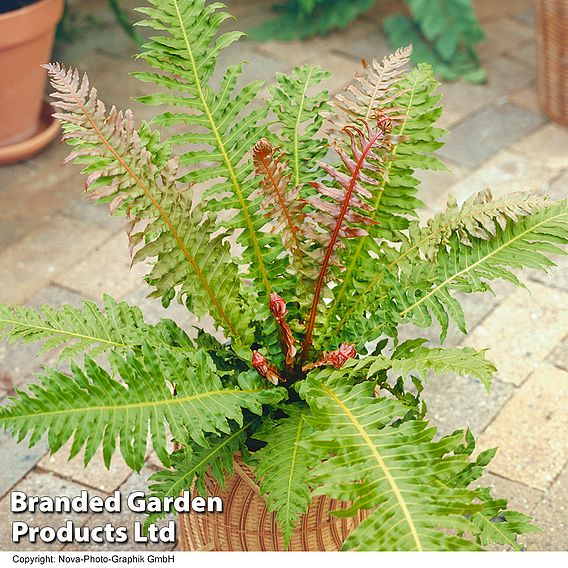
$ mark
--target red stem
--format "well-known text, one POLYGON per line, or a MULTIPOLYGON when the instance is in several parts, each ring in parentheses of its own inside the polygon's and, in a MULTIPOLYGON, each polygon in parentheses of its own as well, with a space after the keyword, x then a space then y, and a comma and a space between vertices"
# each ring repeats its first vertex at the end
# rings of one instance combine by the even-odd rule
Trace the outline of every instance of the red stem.
POLYGON ((311 345, 319 301, 325 278, 336 242, 346 214, 349 207, 350 202, 356 183, 366 159, 366 157, 377 140, 382 135, 382 131, 378 129, 374 136, 370 139, 368 144, 362 150, 361 156, 351 177, 351 180, 335 227, 332 233, 317 280, 309 319, 306 331, 306 336, 303 345, 300 361, 304 363, 307 357, 309 349, 311 345))

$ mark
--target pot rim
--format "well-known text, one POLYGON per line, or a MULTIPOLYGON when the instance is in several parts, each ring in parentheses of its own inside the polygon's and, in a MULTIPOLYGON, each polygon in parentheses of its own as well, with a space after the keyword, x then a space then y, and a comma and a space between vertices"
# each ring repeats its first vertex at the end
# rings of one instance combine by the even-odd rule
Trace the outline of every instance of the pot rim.
POLYGON ((43 35, 57 24, 63 15, 64 4, 64 0, 40 0, 32 4, 0 15, 0 50, 8 49, 14 46, 29 42, 39 36, 43 35))

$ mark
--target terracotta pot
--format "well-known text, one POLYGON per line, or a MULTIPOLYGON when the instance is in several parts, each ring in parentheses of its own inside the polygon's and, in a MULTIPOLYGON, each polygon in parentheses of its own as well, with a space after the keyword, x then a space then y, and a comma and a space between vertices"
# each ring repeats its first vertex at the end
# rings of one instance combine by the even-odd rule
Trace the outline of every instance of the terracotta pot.
POLYGON ((0 14, 0 149, 11 145, 21 145, 23 141, 31 140, 41 131, 46 129, 42 118, 42 104, 46 79, 46 71, 40 66, 50 59, 57 24, 62 17, 64 0, 41 0, 23 8, 0 14))
MULTIPOLYGON (((219 496, 223 499, 224 509, 222 513, 197 514, 193 513, 180 514, 178 518, 178 545, 181 550, 190 551, 203 550, 226 551, 285 551, 284 542, 276 523, 274 514, 268 512, 264 501, 260 496, 253 472, 238 457, 235 463, 235 474, 227 480, 224 491, 212 477, 206 480, 207 494, 211 496, 219 496)), ((345 508, 345 504, 322 496, 316 496, 293 536, 289 550, 294 551, 337 551, 350 533, 365 517, 365 513, 359 513, 353 518, 341 518, 330 514, 333 509, 345 508)))

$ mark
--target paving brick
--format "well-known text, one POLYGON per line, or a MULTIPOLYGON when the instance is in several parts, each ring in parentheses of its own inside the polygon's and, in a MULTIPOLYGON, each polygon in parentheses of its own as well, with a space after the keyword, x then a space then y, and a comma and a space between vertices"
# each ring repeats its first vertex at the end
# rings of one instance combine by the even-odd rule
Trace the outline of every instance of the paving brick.
POLYGON ((381 60, 393 51, 389 44, 387 39, 383 32, 379 30, 374 30, 363 36, 358 28, 356 37, 352 39, 344 37, 343 41, 339 42, 336 51, 349 55, 358 59, 364 59, 370 63, 374 59, 381 60))
POLYGON ((483 85, 467 83, 463 81, 456 81, 442 84, 438 91, 443 95, 441 102, 444 108, 440 121, 440 125, 445 128, 450 128, 495 100, 497 94, 483 85))
POLYGON ((514 19, 509 17, 504 17, 486 23, 482 26, 486 36, 486 40, 481 44, 478 50, 479 55, 482 60, 488 60, 508 51, 510 52, 515 50, 519 47, 534 39, 534 29, 521 23, 514 19))
POLYGON ((563 470, 555 481, 551 488, 547 491, 542 501, 534 511, 534 522, 543 532, 528 535, 526 539, 528 550, 554 551, 568 551, 568 465, 563 470))
MULTIPOLYGON (((548 168, 539 161, 528 159, 522 155, 505 149, 486 162, 476 170, 458 181, 448 189, 460 202, 488 187, 496 197, 515 192, 529 191, 546 192, 549 188, 549 184, 555 175, 555 171, 548 168)), ((440 208, 445 204, 445 196, 441 203, 437 201, 433 203, 433 207, 440 208)))
POLYGON ((487 88, 500 96, 510 94, 526 86, 536 80, 536 71, 534 66, 528 66, 524 63, 508 55, 503 55, 499 57, 491 59, 485 66, 488 76, 487 88))
POLYGON ((7 248, 17 241, 27 233, 22 223, 12 220, 0 219, 0 251, 1 251, 7 248))
POLYGON ((69 453, 72 442, 68 442, 63 448, 53 455, 47 455, 37 464, 42 468, 63 477, 106 493, 111 493, 124 483, 131 473, 131 469, 127 466, 119 452, 113 456, 109 470, 105 466, 101 450, 98 451, 85 469, 83 458, 83 451, 69 462, 69 453))
POLYGON ((328 89, 330 93, 334 94, 342 90, 345 86, 353 81, 353 77, 355 73, 361 70, 361 63, 349 58, 335 54, 329 54, 323 63, 317 59, 306 61, 306 63, 318 64, 322 66, 332 74, 331 78, 323 83, 322 86, 328 89))
MULTIPOLYGON (((474 0, 473 5, 475 13, 481 22, 493 21, 503 16, 522 14, 531 8, 531 0, 500 0, 497 2, 494 0, 474 0)), ((485 28, 486 23, 483 23, 483 27, 485 28)))
MULTIPOLYGON (((0 495, 3 496, 31 470, 48 450, 46 441, 40 442, 32 448, 27 447, 26 441, 18 444, 13 437, 4 432, 0 432, 0 446, 2 449, 2 468, 0 468, 0 495)), ((0 537, 0 544, 5 541, 0 537)))
POLYGON ((238 44, 238 49, 228 49, 222 52, 218 59, 218 65, 212 79, 212 83, 216 88, 220 85, 222 77, 229 66, 237 64, 242 61, 246 62, 243 72, 237 83, 237 87, 241 87, 250 81, 261 80, 267 82, 273 82, 275 77, 275 73, 285 71, 289 65, 282 61, 267 55, 256 49, 254 44, 248 41, 241 40, 238 44))
POLYGON ((534 84, 524 88, 517 92, 512 94, 508 97, 511 103, 515 104, 515 105, 529 110, 537 113, 540 112, 540 107, 538 101, 538 97, 536 87, 534 84))
POLYGON ((565 370, 568 371, 568 336, 566 336, 555 346, 548 356, 547 360, 556 366, 565 370))
MULTIPOLYGON (((507 499, 509 509, 531 516, 534 510, 543 498, 544 492, 524 484, 513 481, 488 472, 475 484, 480 487, 489 487, 493 490, 492 495, 497 498, 503 499, 507 499)), ((487 448, 478 448, 482 450, 487 448)), ((521 540, 525 541, 526 537, 521 540)))
MULTIPOLYGON (((64 524, 68 520, 79 526, 90 518, 91 513, 43 513, 39 512, 29 513, 11 513, 10 508, 9 495, 6 495, 0 502, 0 549, 5 550, 31 551, 56 550, 62 549, 64 545, 56 541, 52 543, 31 543, 24 540, 16 544, 12 542, 11 531, 11 522, 23 519, 29 526, 50 526, 56 529, 64 524)), ((48 472, 34 471, 14 487, 15 490, 23 491, 29 496, 64 496, 71 497, 79 496, 81 491, 86 488, 80 485, 58 477, 48 472)), ((103 495, 93 491, 89 491, 89 495, 103 495)))
POLYGON ((459 166, 447 164, 449 171, 429 170, 419 170, 414 174, 420 181, 418 197, 424 201, 427 206, 437 211, 445 209, 449 188, 456 184, 459 180, 464 178, 470 172, 459 166))
POLYGON ((537 54, 536 43, 531 42, 515 49, 509 50, 510 56, 520 62, 523 66, 525 70, 530 70, 534 71, 537 67, 537 54))
POLYGON ((551 182, 547 188, 546 193, 550 195, 554 199, 558 200, 568 198, 568 170, 560 175, 551 182))
POLYGON ((545 167, 558 173, 560 171, 568 168, 568 153, 565 151, 568 146, 568 129, 553 123, 550 123, 543 126, 529 135, 519 140, 512 146, 512 150, 520 153, 525 156, 530 160, 538 160, 545 167))
POLYGON ((514 17, 519 21, 529 26, 535 26, 535 15, 533 6, 529 6, 529 7, 522 11, 515 14, 514 17))
POLYGON ((75 307, 79 307, 85 299, 83 296, 74 292, 55 285, 48 285, 32 296, 27 303, 27 305, 34 308, 38 308, 45 304, 57 308, 69 304, 75 307))
POLYGON ((442 157, 449 159, 466 168, 473 169, 479 166, 483 162, 543 124, 546 120, 542 115, 517 107, 506 102, 496 104, 482 110, 475 115, 456 126, 448 137, 446 145, 439 152, 442 157))
POLYGON ((142 264, 134 265, 130 270, 130 258, 126 233, 120 233, 95 248, 94 252, 89 256, 54 278, 53 283, 70 289, 90 298, 100 299, 105 292, 116 298, 121 298, 127 293, 135 288, 147 270, 142 264))
MULTIPOLYGON (((133 535, 133 526, 135 522, 145 523, 146 515, 143 513, 134 513, 127 507, 126 502, 127 496, 134 491, 142 491, 147 492, 147 482, 149 475, 154 472, 144 468, 140 475, 133 473, 128 479, 120 488, 122 503, 122 509, 120 514, 102 513, 93 516, 87 521, 86 526, 103 526, 107 523, 111 523, 115 526, 123 526, 127 527, 129 535, 133 535)), ((133 542, 131 538, 128 542, 127 548, 130 552, 136 550, 150 552, 164 550, 171 550, 176 546, 168 543, 150 543, 146 544, 133 542)), ((97 551, 118 551, 122 552, 125 548, 126 544, 107 543, 97 544, 97 551)), ((86 544, 73 543, 65 546, 65 550, 70 551, 82 551, 92 549, 92 545, 86 544)), ((169 516, 164 520, 159 522, 158 525, 162 526, 175 517, 169 516)))
POLYGON ((513 387, 499 381, 494 382, 490 392, 476 379, 465 377, 447 376, 431 377, 427 383, 423 392, 423 397, 428 407, 428 417, 442 435, 447 435, 458 429, 469 428, 475 436, 479 435, 495 417, 512 394, 513 387))
POLYGON ((63 215, 73 218, 78 219, 86 223, 92 224, 107 230, 117 231, 122 228, 125 228, 127 222, 124 216, 110 216, 107 204, 97 203, 82 196, 69 202, 63 215))
MULTIPOLYGON (((82 182, 75 167, 71 166, 62 169, 59 164, 55 162, 46 167, 42 167, 41 172, 36 174, 13 186, 10 190, 0 193, 0 225, 6 224, 9 231, 19 237, 32 231, 41 223, 46 221, 53 215, 65 210, 71 201, 82 193, 82 182)), ((0 240, 5 230, 0 229, 0 240)))
POLYGON ((86 226, 77 221, 58 215, 51 218, 44 224, 0 254, 0 301, 11 303, 20 303, 47 284, 58 272, 65 269, 84 257, 86 253, 108 237, 109 233, 93 226, 86 226))
POLYGON ((568 293, 568 257, 563 255, 550 255, 550 259, 557 265, 547 272, 537 271, 530 271, 528 275, 530 280, 544 284, 551 287, 559 289, 568 293))
POLYGON ((542 362, 556 345, 568 332, 568 318, 558 316, 568 311, 568 294, 536 283, 529 283, 530 294, 524 289, 517 290, 507 297, 481 324, 476 327, 463 343, 477 349, 490 348, 487 357, 497 365, 499 379, 517 385, 522 384, 529 374, 546 365, 542 362))
POLYGON ((30 378, 30 375, 37 372, 44 366, 51 366, 55 364, 58 354, 46 353, 38 356, 39 344, 24 344, 20 342, 13 344, 8 344, 5 342, 0 342, 0 383, 7 393, 13 393, 14 388, 19 387, 30 378))
POLYGON ((568 372, 549 366, 544 366, 534 371, 506 405, 480 438, 480 447, 499 446, 499 452, 489 467, 489 471, 512 480, 524 483, 538 489, 545 490, 554 480, 568 460, 568 440, 565 435, 568 424, 568 372))
POLYGON ((287 42, 272 40, 258 44, 257 50, 275 59, 286 62, 289 67, 301 64, 307 60, 322 67, 327 69, 327 57, 330 52, 336 51, 357 59, 365 58, 370 60, 374 57, 381 58, 391 51, 388 47, 384 34, 376 29, 376 23, 368 20, 357 20, 356 24, 341 30, 334 31, 324 37, 318 36, 302 40, 295 40, 287 42))

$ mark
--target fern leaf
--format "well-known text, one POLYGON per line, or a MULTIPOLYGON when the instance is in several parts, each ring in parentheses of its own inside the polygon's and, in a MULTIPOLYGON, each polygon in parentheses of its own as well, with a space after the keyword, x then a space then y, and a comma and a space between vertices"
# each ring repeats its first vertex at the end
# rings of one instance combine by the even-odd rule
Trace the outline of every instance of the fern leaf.
POLYGON ((207 436, 208 445, 204 447, 186 448, 174 451, 171 456, 171 468, 154 473, 149 479, 149 490, 152 496, 161 498, 168 497, 177 497, 182 491, 191 489, 195 483, 198 493, 203 496, 207 495, 204 477, 205 473, 211 473, 221 487, 225 487, 225 478, 233 475, 234 467, 234 455, 244 444, 246 440, 246 432, 259 421, 254 418, 244 422, 241 426, 229 433, 219 436, 207 436))
MULTIPOLYGON (((438 83, 434 80, 430 66, 420 65, 388 88, 385 101, 379 97, 370 99, 392 121, 391 152, 384 158, 386 167, 379 184, 373 191, 372 210, 370 217, 377 223, 369 228, 368 235, 358 241, 347 242, 345 250, 341 254, 345 261, 345 272, 339 276, 340 285, 333 292, 334 300, 329 309, 324 327, 329 328, 329 336, 335 344, 352 338, 337 333, 336 323, 341 328, 347 318, 346 314, 357 313, 360 304, 370 297, 367 289, 372 289, 375 284, 373 275, 377 273, 377 258, 383 258, 383 248, 378 243, 386 241, 398 243, 405 240, 404 230, 409 227, 409 219, 416 216, 416 210, 423 205, 416 197, 418 181, 413 173, 419 169, 443 169, 444 165, 431 153, 442 145, 437 139, 445 132, 433 126, 442 109, 437 105, 440 97, 435 93, 438 83)), ((353 112, 365 113, 373 107, 370 101, 367 106, 355 107, 353 112)), ((376 82, 374 87, 379 91, 380 82, 376 82)))
POLYGON ((227 32, 216 37, 220 26, 230 15, 220 10, 224 5, 217 3, 207 3, 203 0, 150 0, 151 6, 137 9, 148 17, 138 24, 159 31, 162 35, 152 37, 144 46, 141 56, 157 71, 134 73, 140 80, 153 83, 166 91, 139 98, 141 102, 152 105, 169 105, 175 108, 155 116, 154 122, 161 125, 179 125, 184 131, 171 137, 170 142, 182 148, 180 163, 189 170, 181 179, 187 182, 207 185, 205 195, 211 209, 215 204, 218 210, 236 209, 237 213, 230 221, 223 221, 226 225, 243 230, 238 241, 245 247, 243 265, 249 265, 255 286, 266 301, 270 297, 272 276, 280 270, 279 263, 270 263, 278 254, 272 254, 271 248, 281 249, 277 241, 259 232, 265 221, 259 213, 259 201, 250 199, 255 187, 251 161, 244 159, 250 150, 266 132, 264 121, 268 110, 263 107, 250 110, 250 104, 261 89, 263 83, 257 80, 238 89, 237 84, 243 70, 243 64, 230 66, 224 74, 219 89, 213 89, 212 80, 219 54, 241 36, 241 32, 227 32))
POLYGON ((179 288, 180 296, 191 299, 191 308, 199 318, 210 313, 226 333, 247 342, 249 338, 248 321, 244 312, 236 266, 231 262, 229 245, 223 241, 224 234, 213 236, 216 229, 214 217, 202 214, 199 208, 191 208, 191 198, 186 189, 180 189, 175 180, 177 165, 155 134, 145 125, 139 130, 134 129, 134 120, 130 111, 120 112, 113 107, 108 114, 94 89, 90 89, 87 76, 81 80, 77 71, 56 64, 46 66, 57 91, 53 96, 59 100, 54 104, 62 111, 54 116, 62 120, 66 133, 64 138, 75 148, 67 160, 83 164, 87 176, 86 187, 92 198, 110 202, 111 213, 124 207, 130 218, 130 235, 133 246, 138 248, 133 261, 154 258, 154 266, 145 279, 156 289, 154 295, 162 297, 164 304, 169 302, 175 289, 179 288), (136 232, 139 223, 148 224, 142 232, 136 232))
POLYGON ((387 105, 392 104, 400 93, 397 85, 407 67, 412 51, 412 45, 403 48, 399 48, 395 53, 387 56, 380 62, 373 60, 371 64, 364 62, 363 72, 355 75, 355 80, 332 100, 332 105, 334 112, 329 118, 335 126, 362 120, 369 121, 379 109, 394 117, 398 109, 391 107, 390 112, 387 105))
POLYGON ((430 261, 435 259, 437 252, 441 245, 447 245, 452 235, 456 234, 463 245, 471 246, 470 238, 489 239, 496 235, 497 225, 504 229, 508 220, 514 222, 549 204, 548 196, 523 192, 507 194, 497 199, 493 199, 491 191, 487 188, 467 199, 460 208, 452 194, 449 197, 446 211, 436 215, 427 221, 427 226, 412 238, 412 248, 418 250, 423 257, 430 261))
POLYGON ((391 368, 395 376, 401 376, 405 379, 410 377, 414 372, 423 382, 427 379, 430 372, 440 375, 451 373, 460 376, 471 376, 477 378, 489 389, 496 370, 495 366, 485 358, 486 350, 478 351, 468 347, 460 348, 428 348, 423 345, 427 340, 421 339, 412 339, 400 344, 391 356, 377 355, 364 358, 357 364, 357 370, 368 367, 367 378, 374 377, 377 371, 391 368))
POLYGON ((332 75, 319 67, 311 65, 303 65, 294 69, 290 75, 279 73, 275 74, 277 83, 269 88, 270 106, 277 118, 281 128, 274 142, 283 149, 290 158, 291 182, 296 187, 317 179, 319 170, 314 166, 326 156, 326 140, 319 136, 324 121, 324 113, 329 111, 328 99, 329 95, 327 91, 312 92, 321 82, 326 80, 332 75))
POLYGON ((298 264, 302 263, 301 235, 300 230, 304 217, 303 210, 304 202, 300 200, 300 188, 291 186, 291 173, 287 171, 289 165, 283 161, 284 155, 275 150, 268 141, 263 138, 253 147, 253 161, 256 175, 260 178, 259 191, 263 197, 263 201, 260 207, 265 217, 271 220, 270 225, 270 231, 274 233, 282 233, 285 247, 291 254, 298 264))
MULTIPOLYGON (((353 315, 364 313, 370 308, 376 312, 377 306, 377 296, 383 297, 388 293, 382 283, 391 278, 390 273, 408 272, 425 261, 434 262, 440 249, 449 245, 452 236, 456 236, 459 242, 468 247, 472 246, 471 239, 491 239, 496 233, 498 227, 504 228, 508 220, 514 222, 550 204, 548 197, 521 192, 505 195, 497 199, 493 199, 490 190, 486 189, 471 197, 459 208, 455 202, 454 198, 450 196, 446 211, 436 215, 428 221, 426 227, 419 227, 417 222, 410 222, 407 238, 403 236, 401 246, 395 249, 384 244, 378 248, 376 253, 381 259, 380 267, 374 270, 374 276, 352 300, 350 306, 345 306, 340 319, 333 329, 334 333, 344 340, 349 340, 361 334, 361 326, 356 326, 344 331, 344 326, 352 324, 358 318, 353 315)), ((336 296, 338 305, 341 299, 342 286, 336 296)), ((385 322, 386 317, 381 316, 377 318, 385 322)), ((377 330, 372 325, 364 328, 377 330)), ((335 309, 333 304, 331 312, 335 309)))
MULTIPOLYGON (((476 490, 478 499, 482 507, 471 515, 472 532, 480 546, 485 547, 491 544, 509 545, 513 550, 522 550, 522 546, 518 540, 518 536, 538 531, 536 527, 530 524, 530 518, 519 512, 507 510, 507 501, 503 499, 494 499, 489 488, 482 487, 476 490)), ((487 465, 491 462, 497 451, 497 447, 480 452, 475 459, 459 474, 447 480, 438 482, 444 487, 466 487, 480 478, 483 474, 487 465)), ((475 440, 469 430, 466 434, 466 443, 460 451, 464 454, 470 456, 475 448, 475 440)))
POLYGON ((338 28, 344 28, 353 22, 357 17, 371 8, 376 0, 287 0, 277 6, 279 14, 274 19, 264 22, 258 27, 251 30, 252 38, 261 41, 277 39, 286 41, 296 38, 305 39, 317 35, 326 35, 331 31, 338 28))
POLYGON ((108 468, 119 438, 122 456, 131 468, 139 471, 144 462, 149 432, 158 457, 165 465, 169 465, 169 456, 166 447, 166 422, 174 439, 180 442, 207 446, 206 433, 221 434, 230 432, 229 419, 243 425, 242 408, 257 414, 262 413, 262 404, 278 402, 286 393, 281 389, 269 389, 249 373, 240 376, 240 386, 223 388, 211 359, 202 351, 179 353, 164 348, 157 350, 145 345, 141 354, 129 350, 124 356, 111 354, 111 362, 122 382, 114 378, 86 355, 84 369, 73 363, 71 376, 54 370, 48 370, 40 379, 40 385, 29 385, 29 393, 17 392, 18 397, 0 410, 0 426, 11 431, 20 440, 30 433, 30 445, 34 445, 46 432, 51 452, 55 452, 73 437, 71 458, 85 446, 85 466, 91 460, 97 448, 101 445, 105 462, 108 468))
POLYGON ((306 423, 307 408, 288 405, 285 410, 287 417, 268 423, 253 436, 268 444, 255 454, 255 471, 262 495, 267 494, 266 504, 269 511, 276 513, 276 519, 284 537, 285 546, 288 547, 295 528, 301 517, 307 510, 311 501, 311 488, 307 481, 309 469, 317 462, 317 457, 301 444, 314 429, 306 423))
POLYGON ((450 319, 454 320, 462 332, 466 331, 465 319, 459 304, 452 295, 452 291, 473 292, 486 291, 490 289, 488 282, 497 279, 503 279, 518 285, 522 285, 511 269, 531 269, 546 270, 555 265, 548 255, 566 254, 558 245, 568 243, 568 203, 564 200, 537 211, 515 223, 509 219, 504 229, 498 227, 495 236, 490 240, 474 239, 469 247, 461 247, 457 235, 452 237, 447 250, 440 251, 436 262, 425 269, 423 265, 402 274, 400 281, 390 280, 389 289, 400 315, 400 321, 411 321, 421 327, 430 325, 433 313, 442 328, 442 340, 445 336, 450 319))
POLYGON ((466 457, 457 452, 462 432, 434 441, 435 429, 427 427, 427 423, 419 419, 392 424, 407 414, 407 407, 392 399, 376 398, 373 394, 374 384, 365 382, 354 386, 340 380, 324 383, 308 376, 303 392, 314 416, 312 424, 316 430, 308 443, 310 448, 326 450, 332 456, 314 468, 312 481, 319 485, 315 493, 353 503, 345 514, 352 515, 362 509, 371 509, 370 514, 348 538, 344 545, 346 549, 365 550, 452 550, 475 549, 477 544, 443 530, 447 528, 470 532, 470 523, 465 516, 480 508, 474 503, 476 492, 461 488, 439 487, 438 479, 445 480, 463 470, 467 463, 466 457))
POLYGON ((378 184, 373 176, 382 171, 383 165, 380 153, 390 142, 379 120, 376 127, 364 122, 361 128, 354 125, 345 126, 344 130, 351 140, 350 155, 340 147, 336 147, 347 173, 321 162, 322 168, 338 186, 329 186, 319 182, 311 182, 318 191, 317 195, 307 197, 306 200, 312 207, 309 217, 317 227, 312 236, 321 242, 324 252, 316 282, 310 314, 306 330, 302 357, 305 360, 312 341, 313 330, 320 305, 320 299, 324 284, 329 276, 328 271, 338 249, 345 240, 361 237, 368 233, 361 227, 373 225, 373 220, 367 215, 372 209, 368 202, 372 197, 372 193, 364 186, 378 184))
POLYGON ((63 347, 59 357, 59 361, 71 359, 88 352, 92 356, 111 350, 123 350, 129 347, 139 346, 146 341, 156 345, 167 345, 171 332, 184 335, 185 342, 190 342, 189 338, 172 322, 155 326, 146 325, 139 307, 129 305, 125 302, 118 302, 108 295, 103 295, 104 312, 94 302, 84 301, 80 309, 66 304, 58 309, 45 305, 37 310, 21 306, 0 305, 0 338, 13 342, 19 340, 27 343, 42 342, 39 354, 44 353, 63 347), (166 334, 166 327, 170 327, 166 334))

